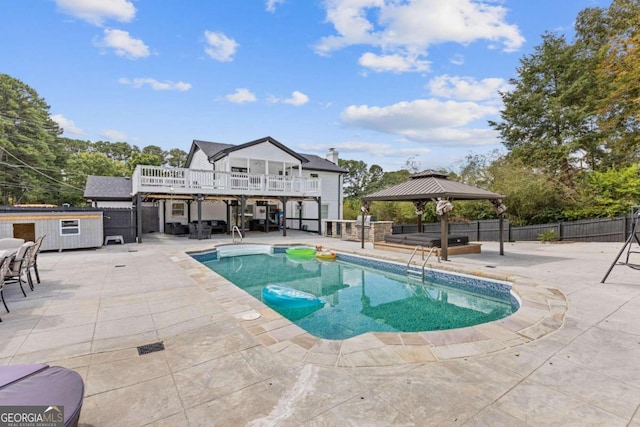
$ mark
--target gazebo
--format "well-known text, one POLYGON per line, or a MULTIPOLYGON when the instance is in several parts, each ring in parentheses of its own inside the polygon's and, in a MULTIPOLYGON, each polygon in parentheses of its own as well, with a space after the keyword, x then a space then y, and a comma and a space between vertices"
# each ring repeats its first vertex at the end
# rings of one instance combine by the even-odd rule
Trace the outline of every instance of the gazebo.
POLYGON ((441 230, 441 258, 447 260, 448 244, 447 240, 448 232, 448 213, 453 209, 452 200, 490 200, 494 205, 499 216, 500 222, 499 238, 500 242, 500 254, 504 255, 502 228, 503 218, 506 208, 502 202, 504 196, 484 189, 448 179, 446 174, 432 170, 426 170, 419 173, 412 175, 410 180, 365 196, 361 197, 363 214, 368 211, 370 202, 375 201, 410 201, 414 203, 418 217, 418 232, 422 233, 422 217, 426 203, 431 200, 436 202, 436 213, 440 216, 441 230))

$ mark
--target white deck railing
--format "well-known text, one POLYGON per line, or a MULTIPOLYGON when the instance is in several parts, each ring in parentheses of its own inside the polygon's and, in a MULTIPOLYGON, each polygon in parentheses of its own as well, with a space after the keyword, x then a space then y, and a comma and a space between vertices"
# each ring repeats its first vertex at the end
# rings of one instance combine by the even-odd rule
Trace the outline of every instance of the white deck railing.
POLYGON ((274 175, 267 175, 236 172, 225 172, 176 168, 170 169, 154 166, 146 166, 138 165, 133 173, 132 182, 133 193, 146 192, 159 192, 173 194, 238 195, 316 195, 320 195, 320 180, 316 178, 310 178, 274 175))

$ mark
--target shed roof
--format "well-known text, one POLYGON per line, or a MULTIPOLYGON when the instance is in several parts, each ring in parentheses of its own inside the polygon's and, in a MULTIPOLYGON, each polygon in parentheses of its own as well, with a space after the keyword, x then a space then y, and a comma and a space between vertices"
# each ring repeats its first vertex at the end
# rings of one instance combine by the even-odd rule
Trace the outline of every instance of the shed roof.
POLYGON ((100 176, 88 175, 83 198, 94 200, 132 200, 132 185, 130 177, 118 177, 100 176))
POLYGON ((491 200, 503 198, 504 196, 484 189, 448 179, 446 175, 440 172, 431 170, 425 170, 412 176, 410 180, 404 182, 362 197, 362 201, 373 201, 377 200, 386 201, 406 201, 442 198, 462 200, 491 200))

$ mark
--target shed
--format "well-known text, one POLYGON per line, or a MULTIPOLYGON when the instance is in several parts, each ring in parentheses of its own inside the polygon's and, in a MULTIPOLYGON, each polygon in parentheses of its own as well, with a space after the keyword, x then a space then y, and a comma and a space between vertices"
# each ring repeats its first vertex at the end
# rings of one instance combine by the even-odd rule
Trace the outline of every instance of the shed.
POLYGON ((448 212, 453 208, 449 201, 456 200, 490 200, 495 206, 500 218, 500 253, 503 254, 502 224, 503 213, 507 210, 501 202, 504 196, 484 189, 448 179, 446 174, 432 170, 426 170, 419 173, 412 175, 410 180, 404 182, 362 197, 363 210, 367 210, 368 203, 372 201, 410 201, 414 203, 418 216, 418 231, 422 233, 422 216, 426 202, 432 200, 439 204, 436 209, 441 221, 441 250, 443 260, 447 260, 447 249, 448 221, 448 212))
POLYGON ((41 250, 58 250, 88 248, 101 247, 103 240, 103 213, 99 211, 70 211, 39 212, 28 211, 22 212, 13 211, 9 212, 0 212, 0 238, 21 238, 27 241, 34 241, 39 236, 46 235, 41 250))

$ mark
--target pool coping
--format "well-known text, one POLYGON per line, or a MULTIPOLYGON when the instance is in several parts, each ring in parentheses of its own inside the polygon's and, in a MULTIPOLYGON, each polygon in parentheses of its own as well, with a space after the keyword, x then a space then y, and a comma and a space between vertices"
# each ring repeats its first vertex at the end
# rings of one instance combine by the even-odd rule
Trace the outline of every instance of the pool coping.
MULTIPOLYGON (((371 367, 419 364, 481 355, 502 351, 537 340, 557 330, 563 325, 567 309, 567 301, 563 293, 555 288, 540 284, 521 276, 463 268, 431 263, 426 264, 432 269, 509 282, 521 305, 519 310, 506 318, 483 324, 462 328, 439 331, 400 333, 386 332, 371 332, 343 340, 332 340, 315 337, 195 259, 187 252, 176 253, 174 259, 197 284, 207 290, 238 322, 249 333, 263 346, 273 353, 277 353, 297 361, 325 366, 352 367, 371 367), (244 316, 260 313, 260 318, 253 320, 243 320, 244 316)), ((399 261, 375 255, 370 258, 394 262, 399 261)), ((340 251, 351 255, 362 256, 348 251, 340 251)), ((220 245, 213 245, 207 250, 211 250, 220 245)))

